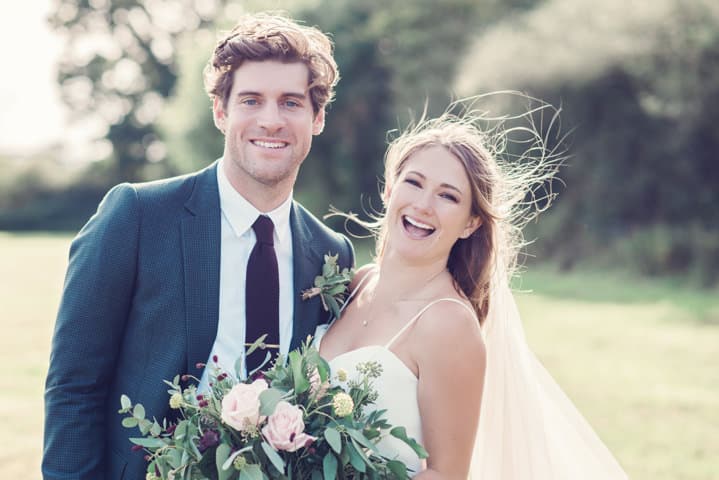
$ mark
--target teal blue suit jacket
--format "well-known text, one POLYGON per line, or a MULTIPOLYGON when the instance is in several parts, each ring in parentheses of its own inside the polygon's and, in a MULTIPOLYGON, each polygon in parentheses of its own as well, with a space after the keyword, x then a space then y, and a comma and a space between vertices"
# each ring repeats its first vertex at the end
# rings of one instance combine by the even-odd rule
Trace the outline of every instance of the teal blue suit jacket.
MULTIPOLYGON (((170 415, 164 380, 185 372, 200 377, 196 364, 207 360, 217 332, 219 301, 221 216, 215 164, 195 174, 149 183, 118 185, 108 193, 93 216, 72 243, 64 290, 55 328, 45 392, 45 423, 42 471, 45 480, 145 479, 143 452, 132 452, 128 438, 139 432, 121 427, 120 400, 121 393, 145 405, 148 417, 161 419, 170 415)), ((327 228, 300 205, 293 202, 290 219, 293 242, 294 319, 291 348, 295 348, 327 318, 318 298, 302 302, 300 295, 320 272, 324 253, 339 254, 342 267, 353 266, 354 252, 348 239, 327 228)))

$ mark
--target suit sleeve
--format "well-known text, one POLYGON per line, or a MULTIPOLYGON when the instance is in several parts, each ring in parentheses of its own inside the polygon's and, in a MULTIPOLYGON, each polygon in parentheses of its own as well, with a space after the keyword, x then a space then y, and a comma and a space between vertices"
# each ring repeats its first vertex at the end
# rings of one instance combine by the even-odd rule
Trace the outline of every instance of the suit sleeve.
POLYGON ((346 266, 349 268, 355 268, 355 254, 353 246, 349 239, 344 235, 341 236, 344 241, 346 246, 347 252, 347 259, 348 263, 346 266))
POLYGON ((103 478, 103 463, 106 438, 104 414, 108 401, 118 402, 107 398, 108 387, 115 372, 115 363, 131 304, 136 272, 138 235, 140 223, 137 192, 131 185, 123 184, 112 189, 106 196, 93 216, 72 242, 69 263, 51 347, 50 362, 45 391, 45 422, 42 470, 44 480, 78 480, 103 478))

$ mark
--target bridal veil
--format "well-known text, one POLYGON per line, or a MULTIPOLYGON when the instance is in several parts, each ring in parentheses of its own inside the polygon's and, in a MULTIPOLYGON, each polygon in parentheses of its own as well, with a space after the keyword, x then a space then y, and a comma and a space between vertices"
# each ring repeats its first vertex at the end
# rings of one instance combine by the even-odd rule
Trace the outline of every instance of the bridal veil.
POLYGON ((526 342, 519 312, 506 278, 498 273, 493 284, 489 312, 483 326, 487 353, 487 367, 479 426, 469 478, 473 480, 610 480, 628 478, 616 460, 572 403, 534 355, 526 342))

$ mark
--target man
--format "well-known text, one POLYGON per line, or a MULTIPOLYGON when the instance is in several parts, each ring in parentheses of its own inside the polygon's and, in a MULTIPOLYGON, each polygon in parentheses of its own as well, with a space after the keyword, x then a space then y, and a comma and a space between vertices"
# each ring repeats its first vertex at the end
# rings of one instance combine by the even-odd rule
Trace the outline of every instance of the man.
MULTIPOLYGON (((299 293, 310 286, 321 269, 324 253, 339 254, 341 266, 352 266, 355 255, 348 240, 325 227, 290 197, 299 168, 310 150, 312 136, 322 132, 325 106, 331 99, 338 76, 329 39, 316 29, 300 26, 282 16, 256 15, 245 18, 218 44, 205 72, 207 89, 212 99, 215 124, 226 135, 223 158, 196 174, 139 185, 122 184, 111 190, 72 244, 68 271, 54 335, 46 391, 45 443, 42 470, 45 479, 144 479, 146 466, 141 452, 133 453, 128 438, 139 432, 122 427, 117 413, 121 393, 144 405, 149 417, 169 417, 168 398, 163 380, 185 372, 201 379, 200 388, 208 386, 202 366, 216 356, 221 365, 231 369, 247 343, 268 332, 267 342, 282 353, 297 347, 325 316, 318 298, 302 301, 299 293)), ((248 370, 259 366, 262 360, 247 358, 248 370)))

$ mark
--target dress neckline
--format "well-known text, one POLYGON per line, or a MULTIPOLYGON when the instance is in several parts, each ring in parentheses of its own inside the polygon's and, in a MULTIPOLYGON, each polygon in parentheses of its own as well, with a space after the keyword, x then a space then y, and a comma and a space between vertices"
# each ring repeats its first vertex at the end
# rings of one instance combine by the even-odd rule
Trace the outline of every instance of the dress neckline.
MULTIPOLYGON (((417 379, 417 377, 409 367, 391 348, 395 341, 406 331, 430 308, 434 305, 443 301, 449 301, 460 305, 469 311, 476 320, 476 314, 473 309, 463 302, 457 299, 449 297, 443 297, 430 302, 422 308, 394 335, 391 338, 385 345, 373 344, 365 345, 351 349, 336 355, 330 360, 326 360, 330 363, 343 356, 367 349, 380 349, 387 352, 402 365, 407 372, 411 374, 413 378, 417 379)), ((324 332, 317 340, 317 350, 320 351, 323 338, 335 322, 339 319, 346 308, 351 302, 354 297, 362 288, 365 282, 372 274, 374 269, 371 270, 360 281, 355 289, 350 294, 340 309, 339 315, 330 322, 324 332)))

